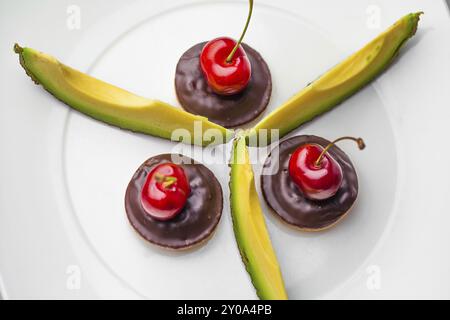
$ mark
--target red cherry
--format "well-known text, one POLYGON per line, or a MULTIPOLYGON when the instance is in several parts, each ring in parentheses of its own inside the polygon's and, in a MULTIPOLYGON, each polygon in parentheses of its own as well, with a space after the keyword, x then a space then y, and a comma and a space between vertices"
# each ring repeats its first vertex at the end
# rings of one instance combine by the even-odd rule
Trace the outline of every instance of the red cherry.
POLYGON ((227 62, 227 59, 237 43, 232 38, 222 37, 210 41, 203 47, 200 57, 200 64, 204 75, 209 85, 217 94, 226 95, 232 95, 240 92, 247 86, 251 76, 251 65, 248 57, 242 46, 238 46, 231 60, 227 62))
POLYGON ((243 39, 247 30, 252 15, 253 7, 253 0, 249 0, 249 11, 246 23, 242 33, 238 41, 225 37, 217 38, 208 42, 204 47, 200 55, 200 65, 203 73, 209 85, 217 94, 226 95, 232 95, 240 92, 245 89, 249 82, 251 77, 251 65, 248 57, 241 45, 243 39))
POLYGON ((293 180, 303 192, 306 197, 313 200, 323 200, 329 198, 334 195, 341 186, 343 177, 340 165, 328 154, 324 155, 320 164, 316 164, 316 162, 323 150, 321 146, 313 144, 307 144, 301 146, 295 150, 290 159, 289 164, 289 171, 290 175, 293 180))
POLYGON ((155 219, 163 221, 171 219, 181 212, 185 205, 190 192, 190 185, 183 169, 178 165, 171 163, 164 163, 158 165, 151 170, 147 177, 141 192, 141 204, 148 215, 155 219))
POLYGON ((327 152, 329 148, 339 141, 346 139, 354 140, 362 151, 365 147, 364 141, 360 138, 346 137, 342 137, 332 142, 324 148, 316 144, 306 144, 297 148, 292 155, 289 162, 289 172, 290 176, 296 184, 302 191, 305 197, 314 200, 324 200, 334 196, 339 189, 342 183, 343 177, 342 169, 338 162, 327 152))

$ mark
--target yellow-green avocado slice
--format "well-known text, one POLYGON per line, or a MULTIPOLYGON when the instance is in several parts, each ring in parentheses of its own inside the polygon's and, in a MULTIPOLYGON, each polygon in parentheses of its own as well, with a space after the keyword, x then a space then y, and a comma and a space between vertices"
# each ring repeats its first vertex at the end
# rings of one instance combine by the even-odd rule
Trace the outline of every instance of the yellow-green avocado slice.
MULTIPOLYGON (((259 122, 249 131, 247 139, 257 142, 260 147, 266 144, 263 140, 257 141, 260 129, 278 129, 280 138, 304 123, 329 110, 362 88, 388 67, 397 54, 404 43, 416 33, 421 12, 406 15, 360 50, 333 68, 295 95, 259 122)), ((266 143, 271 143, 269 135, 266 143)))
POLYGON ((231 195, 231 211, 233 223, 233 228, 242 259, 250 276, 259 298, 266 300, 282 300, 287 299, 287 297, 282 276, 275 253, 273 249, 255 187, 253 171, 249 159, 245 138, 239 137, 233 143, 233 151, 231 165, 230 189, 231 195))
POLYGON ((53 57, 30 48, 23 48, 16 44, 13 50, 20 55, 20 62, 22 66, 35 83, 40 84, 55 97, 71 107, 96 119, 121 128, 164 138, 171 139, 173 131, 177 129, 184 129, 188 131, 192 141, 180 141, 202 145, 226 143, 233 137, 233 132, 207 120, 207 118, 191 114, 161 101, 146 99, 87 75, 61 63, 53 57), (201 127, 201 133, 194 136, 194 127, 198 133, 201 127))

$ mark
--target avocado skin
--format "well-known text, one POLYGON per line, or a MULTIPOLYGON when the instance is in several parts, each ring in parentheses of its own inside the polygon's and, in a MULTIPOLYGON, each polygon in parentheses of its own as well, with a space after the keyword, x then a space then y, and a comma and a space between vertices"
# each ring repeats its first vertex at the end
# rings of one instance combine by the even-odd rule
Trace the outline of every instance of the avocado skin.
POLYGON ((418 12, 406 15, 360 50, 321 76, 263 119, 247 132, 246 140, 248 145, 256 143, 259 147, 272 143, 270 134, 266 139, 259 139, 259 134, 262 129, 270 130, 275 129, 279 130, 279 139, 301 125, 328 111, 354 94, 373 80, 387 68, 398 54, 402 46, 416 33, 420 16, 424 12, 418 12))
POLYGON ((284 300, 288 299, 279 265, 273 248, 270 239, 256 190, 253 174, 245 141, 245 137, 238 137, 233 142, 233 152, 230 167, 231 167, 230 180, 230 199, 233 228, 235 236, 242 260, 251 279, 253 285, 259 298, 263 300, 284 300))
POLYGON ((30 48, 23 48, 15 43, 14 52, 18 54, 20 63, 28 76, 32 79, 35 84, 40 85, 57 99, 71 107, 95 119, 120 128, 151 135, 171 140, 173 130, 184 129, 191 135, 189 140, 178 137, 177 141, 204 146, 225 143, 232 139, 233 131, 213 123, 204 117, 193 115, 161 101, 143 98, 80 72, 61 63, 53 57, 30 48), (119 101, 114 101, 108 98, 104 100, 100 97, 96 96, 97 92, 101 92, 103 96, 120 97, 119 101), (195 135, 195 121, 202 127, 201 137, 195 135), (208 129, 214 129, 215 137, 220 140, 211 140, 207 133, 208 129), (72 86, 70 82, 76 80, 76 86, 72 86))

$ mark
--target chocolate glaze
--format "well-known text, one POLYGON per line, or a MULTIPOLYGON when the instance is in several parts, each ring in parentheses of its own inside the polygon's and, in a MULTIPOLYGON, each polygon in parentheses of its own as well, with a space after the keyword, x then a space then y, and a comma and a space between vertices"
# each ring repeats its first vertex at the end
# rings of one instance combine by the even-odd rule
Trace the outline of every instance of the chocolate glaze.
POLYGON ((224 96, 214 93, 207 83, 200 66, 199 57, 202 50, 206 42, 202 42, 194 46, 185 52, 180 59, 176 67, 175 86, 177 96, 180 103, 185 110, 191 113, 207 117, 211 121, 227 128, 235 127, 249 122, 257 117, 264 111, 268 104, 271 96, 272 86, 270 71, 267 65, 259 53, 244 43, 242 45, 248 56, 251 64, 252 71, 252 75, 248 85, 242 92, 231 96, 224 96))
POLYGON ((264 165, 265 175, 261 175, 261 185, 264 197, 267 203, 279 217, 287 223, 306 230, 318 230, 326 228, 332 225, 345 215, 349 210, 357 198, 358 190, 358 184, 357 175, 353 166, 349 158, 342 150, 335 146, 331 147, 328 152, 342 167, 343 175, 343 181, 341 186, 337 193, 332 197, 328 199, 320 201, 310 200, 304 197, 302 192, 289 176, 288 166, 291 154, 300 146, 308 143, 317 144, 325 148, 330 142, 327 140, 316 136, 306 135, 292 137, 280 143, 279 148, 279 158, 273 151, 268 157, 264 165), (279 163, 279 168, 275 167, 279 163))
POLYGON ((125 197, 125 206, 128 218, 132 226, 142 237, 150 242, 160 246, 175 249, 187 248, 208 238, 215 229, 221 217, 223 205, 223 198, 221 186, 211 171, 203 165, 185 156, 177 155, 172 159, 172 154, 162 154, 149 159, 141 165, 133 176, 128 186, 125 197), (173 219, 166 221, 159 221, 147 215, 141 204, 140 197, 142 187, 149 172, 157 165, 166 162, 173 162, 181 165, 189 180, 191 193, 183 210, 173 219), (181 162, 175 161, 179 158, 181 162))

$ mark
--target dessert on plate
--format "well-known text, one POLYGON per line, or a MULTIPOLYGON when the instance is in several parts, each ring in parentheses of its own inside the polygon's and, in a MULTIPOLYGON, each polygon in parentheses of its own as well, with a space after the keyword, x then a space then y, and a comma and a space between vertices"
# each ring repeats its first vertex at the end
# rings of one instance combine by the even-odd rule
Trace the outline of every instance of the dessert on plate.
MULTIPOLYGON (((63 64, 51 56, 30 48, 23 48, 16 44, 13 50, 19 55, 20 63, 32 80, 68 106, 101 121, 124 129, 172 140, 174 130, 184 129, 195 137, 195 124, 200 123, 203 131, 214 130, 217 138, 202 134, 200 138, 183 142, 204 146, 222 144, 233 140, 230 181, 231 213, 236 241, 243 261, 258 295, 262 299, 284 299, 288 297, 279 264, 267 230, 248 153, 248 146, 260 147, 278 141, 271 141, 267 131, 278 130, 280 139, 304 123, 328 111, 368 84, 391 64, 401 48, 416 32, 421 12, 408 14, 361 49, 337 65, 304 88, 249 129, 239 133, 231 129, 250 122, 263 114, 270 100, 272 85, 270 70, 260 54, 253 48, 242 42, 253 12, 253 1, 249 0, 249 14, 241 36, 237 41, 227 37, 221 37, 194 45, 184 53, 178 62, 175 74, 175 92, 182 108, 172 106, 159 100, 144 98, 90 76, 63 64)), ((168 249, 187 249, 202 243, 211 237, 219 222, 223 207, 222 189, 214 174, 204 165, 182 155, 161 154, 154 155, 143 163, 132 176, 125 193, 125 211, 131 225, 145 240, 168 249)), ((331 142, 318 136, 302 135, 283 140, 278 146, 279 156, 269 155, 265 164, 265 174, 261 176, 262 192, 265 200, 276 215, 289 224, 305 231, 319 231, 333 226, 349 212, 358 195, 358 181, 355 169, 348 156, 334 144, 344 138, 331 142)), ((356 141, 360 148, 365 147, 361 138, 343 137, 356 141)))
POLYGON ((128 218, 134 229, 146 240, 159 246, 171 249, 186 249, 203 242, 211 237, 219 222, 222 214, 223 202, 222 190, 220 184, 212 172, 205 166, 183 155, 169 154, 161 154, 148 159, 139 167, 133 176, 127 188, 125 198, 125 207, 128 218))

